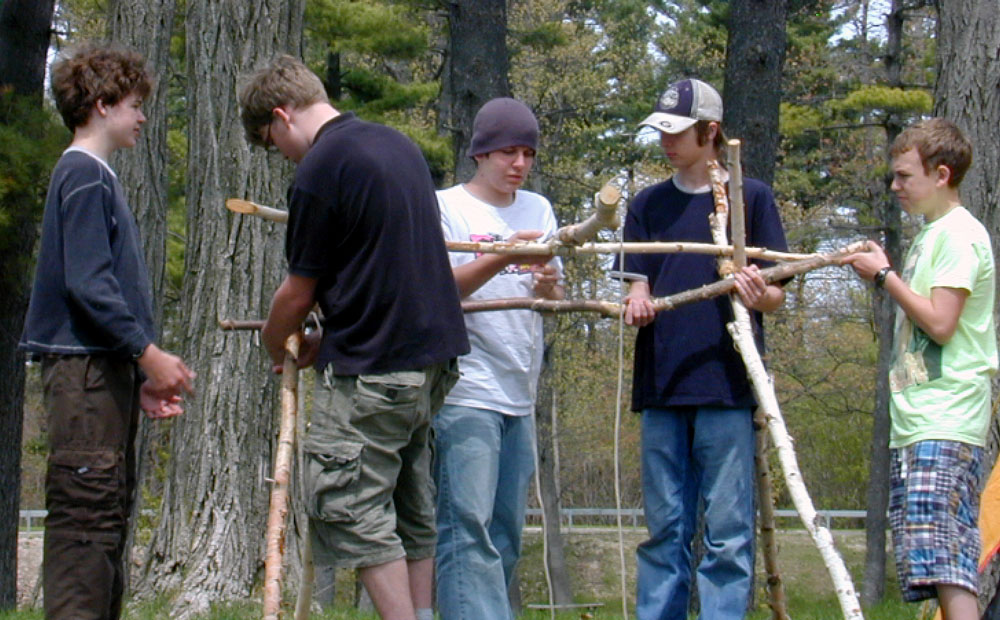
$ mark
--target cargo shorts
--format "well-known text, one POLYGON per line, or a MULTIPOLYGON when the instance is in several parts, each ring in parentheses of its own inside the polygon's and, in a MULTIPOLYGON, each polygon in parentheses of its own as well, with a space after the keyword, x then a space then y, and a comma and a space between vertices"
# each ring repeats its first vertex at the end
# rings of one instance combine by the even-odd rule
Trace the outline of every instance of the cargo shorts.
POLYGON ((305 467, 304 496, 310 523, 310 535, 316 560, 329 565, 348 568, 376 566, 400 559, 416 560, 434 557, 436 541, 435 490, 432 474, 433 446, 431 420, 458 377, 456 359, 419 370, 355 376, 335 375, 329 365, 316 384, 311 422, 304 439, 305 467))

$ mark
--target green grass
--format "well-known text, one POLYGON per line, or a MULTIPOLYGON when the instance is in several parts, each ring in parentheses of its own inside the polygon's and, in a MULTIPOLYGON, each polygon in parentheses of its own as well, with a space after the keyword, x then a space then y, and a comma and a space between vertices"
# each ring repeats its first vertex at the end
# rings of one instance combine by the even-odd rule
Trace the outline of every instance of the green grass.
MULTIPOLYGON (((843 616, 818 552, 804 530, 784 530, 779 533, 779 566, 790 616, 798 620, 835 620, 843 616)), ((579 603, 600 602, 602 606, 590 612, 593 620, 622 620, 617 533, 613 528, 605 533, 566 533, 567 560, 571 568, 571 584, 579 603)), ((530 530, 525 533, 523 558, 520 573, 523 605, 548 602, 542 559, 541 538, 537 531, 530 530)), ((867 620, 913 620, 932 617, 919 605, 906 604, 901 601, 890 561, 886 598, 878 605, 864 611, 867 620)), ((377 616, 352 609, 353 575, 350 571, 337 571, 336 608, 310 616, 314 620, 375 620, 377 616)), ((864 560, 864 533, 859 531, 836 531, 833 536, 858 589, 864 560)), ((256 620, 262 616, 258 600, 218 605, 197 620, 256 620)), ((641 530, 626 530, 625 541, 627 574, 626 587, 630 615, 634 614, 635 568, 634 549, 646 534, 641 530)), ((124 620, 159 620, 170 617, 169 602, 164 598, 129 607, 124 620)), ((748 616, 748 620, 765 620, 771 617, 763 587, 763 567, 758 563, 757 608, 748 616)), ((0 620, 43 620, 41 610, 27 610, 10 613, 0 612, 0 620)), ((524 620, 550 620, 550 611, 525 609, 524 620)), ((586 611, 580 609, 556 613, 557 620, 580 620, 586 611)), ((291 618, 293 602, 286 604, 285 618, 291 618)))

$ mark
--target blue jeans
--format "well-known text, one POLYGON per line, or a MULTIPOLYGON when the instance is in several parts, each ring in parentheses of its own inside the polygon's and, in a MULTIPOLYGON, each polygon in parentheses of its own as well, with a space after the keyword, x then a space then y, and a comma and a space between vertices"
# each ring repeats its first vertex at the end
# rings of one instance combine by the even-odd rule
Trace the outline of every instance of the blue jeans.
POLYGON ((704 555, 697 570, 697 583, 701 607, 700 618, 708 620, 743 618, 747 609, 752 580, 754 553, 754 434, 751 412, 747 409, 726 409, 703 407, 683 407, 670 409, 647 409, 642 412, 641 437, 642 484, 645 513, 650 537, 637 550, 638 578, 637 616, 641 620, 671 620, 687 618, 691 576, 691 544, 696 526, 698 499, 703 499, 705 515, 704 555))
POLYGON ((434 473, 438 491, 437 504, 438 537, 436 563, 438 608, 443 620, 469 619, 474 620, 513 619, 507 591, 521 550, 521 533, 527 501, 527 492, 534 469, 534 416, 515 417, 488 410, 446 404, 433 419, 436 436, 436 453, 434 473))

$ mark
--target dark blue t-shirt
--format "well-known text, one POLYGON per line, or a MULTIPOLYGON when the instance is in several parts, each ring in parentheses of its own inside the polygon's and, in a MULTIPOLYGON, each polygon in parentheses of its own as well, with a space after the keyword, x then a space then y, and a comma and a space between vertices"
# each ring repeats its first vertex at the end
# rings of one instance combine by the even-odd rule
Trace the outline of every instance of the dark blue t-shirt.
POLYGON ((291 274, 318 279, 316 296, 324 315, 324 334, 317 362, 318 370, 331 363, 336 374, 351 375, 421 369, 469 352, 460 300, 445 248, 433 181, 421 152, 412 141, 394 129, 360 120, 351 112, 334 118, 320 129, 311 148, 299 164, 290 192, 286 253, 291 274))
MULTIPOLYGON (((701 406, 754 407, 755 401, 742 359, 724 325, 732 320, 731 303, 726 295, 712 299, 658 313, 655 322, 638 330, 634 364, 632 410, 639 411, 651 407, 701 406)), ((683 241, 713 243, 708 215, 715 210, 711 192, 692 194, 679 190, 671 179, 642 190, 630 203, 624 230, 625 241, 683 241)), ((715 256, 687 253, 671 254, 628 254, 625 259, 625 270, 647 275, 654 298, 695 288, 719 280, 715 256)), ((787 244, 771 190, 764 183, 748 178, 744 180, 747 246, 786 251, 787 244)), ((759 347, 763 347, 762 315, 751 311, 759 347)), ((754 260, 760 266, 769 264, 754 260)))

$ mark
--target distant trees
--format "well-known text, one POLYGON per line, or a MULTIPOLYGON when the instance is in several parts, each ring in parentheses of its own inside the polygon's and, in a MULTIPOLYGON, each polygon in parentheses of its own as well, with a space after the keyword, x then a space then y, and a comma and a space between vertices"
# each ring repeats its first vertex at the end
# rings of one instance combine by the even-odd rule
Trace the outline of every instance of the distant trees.
POLYGON ((3 267, 0 277, 0 611, 13 608, 16 594, 16 567, 21 450, 25 374, 24 357, 15 350, 22 331, 30 286, 33 250, 37 236, 36 224, 41 214, 48 173, 58 154, 57 140, 66 135, 55 127, 56 123, 41 108, 46 55, 50 38, 54 0, 3 0, 0 4, 0 171, 0 263, 3 267))

